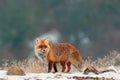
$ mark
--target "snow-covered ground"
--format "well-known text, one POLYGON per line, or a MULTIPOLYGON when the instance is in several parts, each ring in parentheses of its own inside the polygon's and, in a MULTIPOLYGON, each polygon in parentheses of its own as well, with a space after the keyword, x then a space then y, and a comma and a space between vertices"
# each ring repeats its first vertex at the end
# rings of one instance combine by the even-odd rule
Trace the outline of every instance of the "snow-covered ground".
POLYGON ((109 80, 120 80, 120 70, 116 68, 113 69, 116 69, 117 73, 113 72, 108 72, 97 75, 93 73, 89 73, 88 75, 84 75, 82 72, 78 72, 74 73, 76 72, 72 73, 73 72, 69 73, 60 73, 62 72, 54 73, 26 73, 26 75, 24 76, 10 76, 6 75, 6 72, 8 72, 4 70, 0 70, 0 80, 74 80, 76 79, 72 77, 78 76, 76 77, 92 77, 97 78, 95 77, 101 78, 105 77, 103 78, 109 78, 109 80))

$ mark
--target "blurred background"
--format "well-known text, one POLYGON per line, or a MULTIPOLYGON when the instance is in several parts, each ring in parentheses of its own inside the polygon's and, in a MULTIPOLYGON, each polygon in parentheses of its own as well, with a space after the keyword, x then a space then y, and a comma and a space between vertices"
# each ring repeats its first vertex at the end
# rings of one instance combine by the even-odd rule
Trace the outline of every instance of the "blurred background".
POLYGON ((34 56, 34 51, 33 47, 34 45, 34 41, 36 37, 45 38, 49 38, 52 42, 56 43, 57 42, 68 42, 75 46, 80 52, 84 59, 88 56, 97 57, 101 57, 105 55, 109 54, 109 52, 115 50, 119 51, 120 49, 120 0, 0 0, 0 61, 4 59, 24 59, 29 57, 34 56))

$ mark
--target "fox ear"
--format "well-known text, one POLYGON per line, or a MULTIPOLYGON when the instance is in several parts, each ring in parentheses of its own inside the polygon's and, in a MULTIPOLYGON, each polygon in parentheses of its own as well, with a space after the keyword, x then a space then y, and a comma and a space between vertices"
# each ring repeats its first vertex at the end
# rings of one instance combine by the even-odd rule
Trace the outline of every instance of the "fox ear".
POLYGON ((35 41, 36 43, 36 44, 41 40, 38 38, 37 37, 35 41))
POLYGON ((48 38, 44 40, 46 41, 44 42, 49 43, 49 39, 48 38))

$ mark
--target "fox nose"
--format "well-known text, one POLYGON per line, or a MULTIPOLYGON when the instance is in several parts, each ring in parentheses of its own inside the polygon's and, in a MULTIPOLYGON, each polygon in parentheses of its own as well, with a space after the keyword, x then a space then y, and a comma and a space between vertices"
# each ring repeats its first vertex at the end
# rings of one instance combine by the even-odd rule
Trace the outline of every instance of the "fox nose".
POLYGON ((45 50, 42 51, 45 52, 45 50))
POLYGON ((42 50, 42 52, 45 52, 47 50, 42 50))

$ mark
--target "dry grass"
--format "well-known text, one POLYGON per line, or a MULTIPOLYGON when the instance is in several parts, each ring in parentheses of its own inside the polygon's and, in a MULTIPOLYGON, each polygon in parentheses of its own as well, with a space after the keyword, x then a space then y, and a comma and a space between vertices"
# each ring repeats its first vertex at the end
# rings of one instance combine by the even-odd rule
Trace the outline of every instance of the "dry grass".
POLYGON ((113 52, 109 52, 111 53, 107 55, 102 58, 98 58, 95 60, 91 58, 93 57, 87 57, 89 58, 85 60, 85 66, 93 65, 94 66, 100 68, 101 67, 105 67, 113 65, 118 66, 116 65, 120 65, 120 53, 116 51, 111 51, 113 52))
POLYGON ((28 59, 27 59, 20 61, 13 60, 12 62, 8 62, 6 59, 2 67, 3 70, 7 70, 11 65, 14 65, 19 67, 23 69, 24 71, 30 73, 28 72, 33 73, 47 72, 47 63, 43 63, 39 60, 32 58, 28 59))
MULTIPOLYGON (((28 59, 27 59, 20 61, 18 61, 14 60, 9 62, 8 60, 5 60, 2 66, 2 69, 7 70, 11 65, 15 65, 21 68, 26 72, 40 73, 41 72, 47 72, 47 63, 43 63, 40 61, 36 59, 32 58, 28 59)), ((116 51, 112 51, 114 52, 110 52, 110 54, 106 56, 105 56, 102 58, 98 58, 95 60, 91 59, 93 58, 87 57, 89 58, 85 60, 85 66, 84 64, 85 69, 87 66, 92 65, 96 67, 106 67, 112 65, 120 65, 120 53, 116 51)), ((62 70, 60 68, 62 67, 59 67, 59 70, 62 70)))

